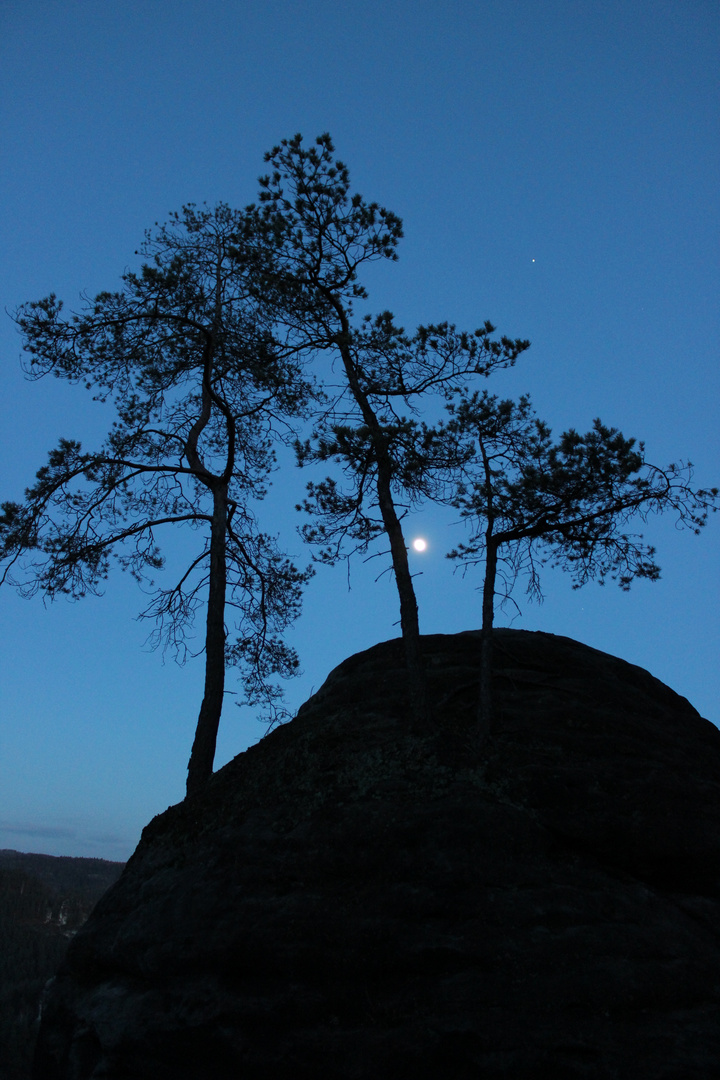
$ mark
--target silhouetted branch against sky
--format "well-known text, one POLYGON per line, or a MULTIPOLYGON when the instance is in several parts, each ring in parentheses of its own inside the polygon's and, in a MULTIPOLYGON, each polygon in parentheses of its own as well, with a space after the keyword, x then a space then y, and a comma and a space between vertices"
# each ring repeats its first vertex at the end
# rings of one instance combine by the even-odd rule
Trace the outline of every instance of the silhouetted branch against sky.
POLYGON ((261 180, 261 201, 271 233, 280 239, 281 272, 297 301, 299 334, 307 333, 314 349, 336 354, 344 388, 338 395, 330 385, 324 387, 324 398, 336 406, 322 409, 310 438, 296 445, 299 464, 336 462, 350 485, 342 489, 332 477, 308 484, 306 499, 298 505, 316 520, 302 530, 306 540, 321 547, 321 560, 329 564, 342 556, 345 537, 361 552, 381 534, 387 537, 398 596, 413 715, 420 725, 430 723, 421 656, 418 608, 402 525, 403 503, 417 506, 426 495, 437 463, 430 458, 431 446, 413 415, 424 410, 428 399, 450 393, 471 380, 511 366, 529 342, 495 337, 490 321, 470 334, 447 322, 422 326, 411 337, 395 324, 391 312, 356 318, 357 301, 369 297, 360 275, 367 265, 384 258, 395 262, 403 225, 395 213, 352 192, 348 167, 334 156, 333 140, 326 133, 306 147, 300 134, 276 147, 265 157, 273 170, 261 180))
POLYGON ((296 568, 257 525, 254 507, 265 496, 275 460, 274 444, 306 409, 312 391, 293 350, 273 337, 281 300, 265 269, 272 247, 260 216, 252 208, 239 213, 220 203, 214 208, 187 206, 145 236, 140 271, 125 271, 121 290, 85 299, 82 309, 66 318, 55 295, 22 305, 16 314, 33 380, 50 374, 112 402, 117 417, 101 449, 88 454, 77 440, 61 439, 21 503, 4 503, 0 527, 6 581, 27 595, 80 597, 101 592, 113 561, 150 589, 164 563, 158 539, 167 526, 190 526, 200 532, 200 546, 179 581, 169 590, 160 589, 143 615, 156 618, 154 642, 172 646, 182 658, 199 608, 207 611, 205 691, 190 765, 189 790, 197 790, 211 774, 228 661, 240 665, 249 702, 275 705, 279 696, 271 677, 293 675, 298 665, 296 654, 279 636, 300 611, 300 592, 310 573, 296 568), (231 600, 235 624, 229 644, 224 621, 231 600))
POLYGON ((483 625, 489 630, 493 623, 494 576, 498 557, 511 568, 513 579, 527 567, 530 594, 541 599, 538 565, 544 562, 570 573, 575 589, 596 578, 601 585, 610 578, 627 591, 634 579, 659 580, 660 568, 655 561, 655 548, 627 528, 634 520, 647 521, 649 515, 671 513, 678 526, 698 534, 720 504, 718 488, 695 488, 692 465, 672 463, 662 469, 646 461, 645 445, 596 419, 591 430, 583 435, 571 428, 554 441, 549 426, 538 418, 527 395, 515 401, 484 393, 461 394, 447 405, 451 419, 438 427, 438 438, 449 440, 458 461, 448 478, 450 494, 445 496, 470 527, 470 537, 451 551, 449 557, 466 565, 485 564, 484 610, 483 625))

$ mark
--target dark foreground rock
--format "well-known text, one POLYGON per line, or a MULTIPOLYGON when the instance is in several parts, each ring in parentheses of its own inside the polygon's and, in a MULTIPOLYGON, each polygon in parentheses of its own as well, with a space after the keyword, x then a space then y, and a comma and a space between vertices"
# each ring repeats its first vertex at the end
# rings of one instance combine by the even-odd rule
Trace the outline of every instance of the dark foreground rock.
POLYGON ((0 849, 0 1079, 5 1080, 28 1080, 31 1072, 40 1001, 44 986, 63 960, 69 941, 85 921, 98 899, 120 876, 123 864, 90 858, 62 857, 0 849))
POLYGON ((405 716, 402 654, 398 641, 380 645, 341 664, 294 719, 219 771, 204 794, 152 820, 127 868, 71 945, 65 964, 48 993, 36 1059, 35 1080, 318 1080, 495 1080, 595 1080, 715 1080, 720 1074, 720 733, 684 700, 643 670, 562 637, 507 630, 497 632, 496 731, 481 749, 473 741, 477 635, 435 636, 424 639, 436 727, 430 734, 411 733, 405 716))

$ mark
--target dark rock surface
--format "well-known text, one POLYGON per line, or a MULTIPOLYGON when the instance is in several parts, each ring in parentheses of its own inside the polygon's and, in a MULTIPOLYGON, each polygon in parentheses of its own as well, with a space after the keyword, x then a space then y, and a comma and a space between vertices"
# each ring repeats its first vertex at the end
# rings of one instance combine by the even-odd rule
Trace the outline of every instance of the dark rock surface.
POLYGON ((404 713, 404 675, 399 641, 379 645, 342 663, 296 717, 218 772, 204 794, 168 810, 149 824, 129 865, 71 945, 65 965, 48 993, 36 1059, 36 1080, 275 1080, 426 1080, 580 1080, 715 1080, 720 1074, 720 732, 683 699, 643 670, 565 638, 506 629, 496 633, 497 730, 479 751, 472 740, 478 639, 474 634, 424 638, 436 728, 431 734, 412 734, 404 713))
POLYGON ((28 1080, 31 1073, 40 1002, 45 985, 63 960, 69 941, 87 918, 98 899, 120 876, 123 864, 92 858, 62 857, 0 849, 0 1080, 28 1080))

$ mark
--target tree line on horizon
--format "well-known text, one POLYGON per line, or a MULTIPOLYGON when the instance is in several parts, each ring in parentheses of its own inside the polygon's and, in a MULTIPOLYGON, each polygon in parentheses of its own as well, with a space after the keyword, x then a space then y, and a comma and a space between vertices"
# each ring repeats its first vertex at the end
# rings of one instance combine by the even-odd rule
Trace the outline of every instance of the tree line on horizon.
POLYGON ((349 173, 326 133, 306 147, 300 134, 268 151, 258 201, 244 209, 187 205, 145 235, 140 270, 124 272, 120 290, 83 298, 81 310, 67 316, 55 294, 15 311, 31 380, 51 375, 90 390, 96 400, 112 402, 117 416, 100 450, 86 451, 77 439, 61 438, 21 500, 2 502, 0 517, 0 582, 51 598, 99 593, 113 561, 154 592, 143 616, 154 621, 153 642, 171 647, 182 660, 195 622, 204 612, 205 684, 188 770, 187 794, 200 791, 212 774, 228 666, 239 667, 248 703, 281 715, 281 689, 276 680, 296 674, 300 660, 282 635, 300 613, 302 593, 314 570, 297 566, 262 527, 259 509, 282 446, 291 447, 299 465, 335 465, 335 474, 306 484, 301 532, 319 562, 333 564, 386 539, 398 593, 412 721, 420 729, 433 722, 425 686, 417 604, 403 527, 406 512, 429 500, 457 508, 470 531, 447 556, 464 566, 484 568, 477 731, 480 741, 492 727, 492 635, 496 597, 508 597, 519 575, 527 575, 530 594, 540 595, 540 568, 548 562, 569 572, 576 588, 591 580, 615 580, 625 590, 636 579, 658 580, 655 549, 627 528, 632 520, 672 511, 679 526, 699 533, 718 506, 718 489, 694 488, 691 463, 657 466, 647 460, 644 445, 597 420, 589 432, 566 431, 555 439, 527 396, 504 400, 479 387, 493 373, 513 366, 530 342, 497 335, 490 321, 468 333, 447 322, 421 326, 408 335, 388 310, 372 317, 356 310, 368 297, 360 272, 373 261, 395 261, 403 226, 397 215, 351 191, 349 173), (162 587, 155 580, 164 563, 159 537, 168 525, 196 534, 196 550, 178 579, 162 587))

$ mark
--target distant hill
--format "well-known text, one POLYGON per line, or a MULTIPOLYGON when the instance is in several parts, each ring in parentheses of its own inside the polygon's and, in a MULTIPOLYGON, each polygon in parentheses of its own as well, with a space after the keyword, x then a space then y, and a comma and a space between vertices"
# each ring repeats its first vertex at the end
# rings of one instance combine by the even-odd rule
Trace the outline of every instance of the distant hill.
POLYGON ((50 856, 2 849, 0 853, 0 1079, 5 1080, 29 1080, 34 1040, 36 1035, 41 993, 48 979, 53 976, 64 956, 69 941, 83 924, 100 897, 119 877, 124 864, 100 859, 50 856))

